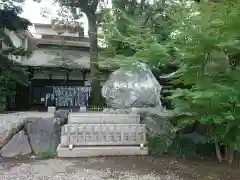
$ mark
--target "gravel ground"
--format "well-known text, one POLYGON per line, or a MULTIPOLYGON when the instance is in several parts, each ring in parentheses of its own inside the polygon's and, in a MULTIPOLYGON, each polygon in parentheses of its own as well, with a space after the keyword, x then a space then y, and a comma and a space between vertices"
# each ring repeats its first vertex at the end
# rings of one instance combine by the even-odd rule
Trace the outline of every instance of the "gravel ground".
POLYGON ((106 162, 102 159, 97 158, 97 159, 62 160, 58 159, 48 160, 43 160, 35 162, 15 163, 8 162, 2 165, 2 171, 0 165, 0 180, 182 180, 172 172, 169 172, 164 175, 160 175, 153 172, 141 172, 138 168, 136 169, 132 168, 128 170, 119 167, 111 168, 105 167, 104 169, 96 165, 99 164, 106 164, 110 165, 112 163, 111 160, 106 162), (84 162, 78 162, 82 160, 84 162))
POLYGON ((114 157, 94 158, 54 159, 48 160, 22 159, 18 160, 14 159, 0 159, 0 180, 240 180, 240 173, 239 168, 231 167, 226 164, 219 164, 216 162, 204 160, 180 160, 173 157, 151 157, 149 156, 139 157, 133 156, 135 157, 114 157))
POLYGON ((14 159, 0 159, 0 180, 240 180, 240 173, 239 168, 232 168, 225 164, 219 164, 213 161, 199 160, 180 160, 173 157, 151 157, 149 156, 139 157, 133 156, 135 157, 114 157, 94 158, 54 159, 48 160, 22 159, 18 160, 14 159))

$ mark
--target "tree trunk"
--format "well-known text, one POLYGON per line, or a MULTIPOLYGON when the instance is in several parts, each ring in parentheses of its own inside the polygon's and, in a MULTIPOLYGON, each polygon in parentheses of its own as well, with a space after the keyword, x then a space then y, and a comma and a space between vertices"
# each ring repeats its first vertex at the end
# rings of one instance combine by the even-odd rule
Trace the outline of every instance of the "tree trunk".
POLYGON ((232 164, 234 157, 234 150, 231 148, 229 152, 229 156, 228 163, 231 164, 232 164))
POLYGON ((227 146, 225 148, 224 161, 228 162, 230 165, 232 163, 234 156, 234 151, 231 147, 227 146))
POLYGON ((88 31, 90 42, 90 62, 91 78, 92 96, 92 105, 95 106, 100 106, 101 104, 101 94, 100 79, 100 75, 98 61, 98 49, 97 30, 97 18, 95 13, 88 13, 87 15, 89 27, 89 31, 88 31))
POLYGON ((218 160, 220 163, 224 161, 223 160, 220 148, 218 143, 216 141, 215 145, 216 153, 218 160))

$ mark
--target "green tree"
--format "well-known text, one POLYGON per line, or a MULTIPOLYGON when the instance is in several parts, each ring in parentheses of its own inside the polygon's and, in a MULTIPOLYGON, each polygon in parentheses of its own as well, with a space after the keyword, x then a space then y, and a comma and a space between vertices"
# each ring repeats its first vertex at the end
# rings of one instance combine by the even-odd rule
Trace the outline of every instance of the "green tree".
POLYGON ((171 48, 169 44, 165 46, 165 40, 168 39, 169 35, 171 32, 171 26, 168 19, 168 13, 172 6, 168 4, 164 1, 158 0, 151 3, 146 0, 139 1, 129 0, 122 1, 118 0, 113 0, 113 7, 112 11, 105 15, 105 19, 101 25, 101 27, 103 30, 103 36, 106 43, 106 48, 102 55, 111 57, 110 61, 113 61, 113 57, 120 63, 129 65, 129 61, 141 60, 142 61, 149 62, 151 65, 156 66, 161 62, 162 64, 171 58, 169 53, 171 48))
POLYGON ((99 51, 98 42, 98 25, 97 8, 100 7, 104 7, 104 0, 55 0, 58 4, 64 8, 69 9, 72 14, 74 18, 73 19, 80 16, 81 16, 83 12, 87 17, 88 21, 89 29, 88 33, 90 41, 90 61, 91 79, 92 93, 93 101, 93 105, 98 106, 102 104, 101 99, 100 77, 101 75, 99 67, 98 55, 99 51))
POLYGON ((19 63, 14 62, 10 59, 11 55, 18 56, 25 56, 29 54, 29 52, 25 50, 21 47, 15 47, 11 39, 7 34, 6 31, 14 31, 16 32, 20 30, 26 30, 31 23, 27 20, 18 16, 21 11, 21 7, 14 4, 14 1, 0 1, 1 8, 0 9, 0 67, 0 99, 1 105, 0 109, 1 111, 5 109, 6 101, 6 97, 15 93, 15 89, 16 83, 27 84, 28 82, 28 75, 25 70, 21 67, 19 63), (3 49, 3 43, 7 47, 3 49))
POLYGON ((225 161, 232 162, 233 158, 233 152, 235 148, 239 148, 240 127, 239 120, 240 116, 239 111, 240 104, 239 77, 240 73, 238 64, 239 56, 239 43, 240 37, 239 30, 240 0, 231 0, 229 1, 219 1, 219 3, 210 3, 206 2, 187 4, 183 4, 179 7, 179 11, 174 13, 171 17, 174 23, 176 29, 174 43, 178 50, 177 55, 184 69, 183 74, 176 82, 180 82, 189 85, 193 84, 192 88, 184 90, 180 89, 175 92, 171 98, 175 100, 175 111, 178 121, 177 130, 182 128, 189 124, 193 124, 197 122, 206 127, 206 131, 205 136, 208 137, 209 141, 215 143, 216 151, 217 156, 220 162, 225 161), (225 149, 224 153, 220 152, 221 146, 225 149))

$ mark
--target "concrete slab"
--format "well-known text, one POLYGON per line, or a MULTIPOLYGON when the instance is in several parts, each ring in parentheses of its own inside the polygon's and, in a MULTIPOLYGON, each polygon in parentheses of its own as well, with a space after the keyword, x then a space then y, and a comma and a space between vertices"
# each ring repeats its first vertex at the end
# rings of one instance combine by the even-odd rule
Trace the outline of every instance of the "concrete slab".
POLYGON ((140 148, 140 146, 102 146, 82 147, 76 147, 71 150, 70 150, 66 147, 62 147, 60 144, 57 149, 58 157, 62 158, 79 157, 88 157, 107 156, 123 156, 142 155, 148 155, 148 148, 146 147, 140 148))
POLYGON ((114 114, 96 113, 73 113, 75 112, 68 114, 68 123, 71 124, 140 124, 140 115, 134 114, 114 114))
POLYGON ((61 145, 63 146, 67 146, 67 147, 71 144, 77 146, 103 145, 135 145, 146 144, 146 134, 145 125, 143 124, 67 124, 62 127, 61 132, 61 145))

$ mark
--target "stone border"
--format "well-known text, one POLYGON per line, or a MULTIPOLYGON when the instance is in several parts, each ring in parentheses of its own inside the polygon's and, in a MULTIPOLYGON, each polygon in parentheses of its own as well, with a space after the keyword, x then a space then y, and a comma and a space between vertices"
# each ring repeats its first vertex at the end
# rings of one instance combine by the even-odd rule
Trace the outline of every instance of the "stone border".
POLYGON ((106 146, 80 147, 72 148, 74 149, 70 150, 67 148, 59 145, 57 149, 58 155, 58 157, 62 158, 79 157, 87 157, 106 156, 125 156, 144 155, 148 155, 148 148, 146 147, 140 148, 140 146, 106 146))

